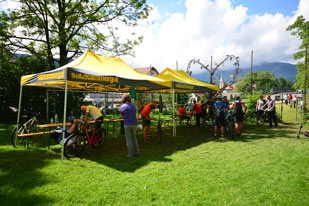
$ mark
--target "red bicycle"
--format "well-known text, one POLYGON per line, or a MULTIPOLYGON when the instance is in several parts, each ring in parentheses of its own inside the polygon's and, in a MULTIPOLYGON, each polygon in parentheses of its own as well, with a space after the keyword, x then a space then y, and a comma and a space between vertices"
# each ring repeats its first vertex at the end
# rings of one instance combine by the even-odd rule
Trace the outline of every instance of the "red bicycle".
POLYGON ((77 131, 70 135, 69 136, 65 141, 64 146, 64 154, 67 158, 71 158, 79 156, 83 151, 86 144, 92 145, 92 149, 96 149, 100 148, 103 144, 106 138, 106 132, 104 128, 101 128, 97 129, 93 127, 88 124, 82 126, 81 130, 83 130, 81 132, 77 131))

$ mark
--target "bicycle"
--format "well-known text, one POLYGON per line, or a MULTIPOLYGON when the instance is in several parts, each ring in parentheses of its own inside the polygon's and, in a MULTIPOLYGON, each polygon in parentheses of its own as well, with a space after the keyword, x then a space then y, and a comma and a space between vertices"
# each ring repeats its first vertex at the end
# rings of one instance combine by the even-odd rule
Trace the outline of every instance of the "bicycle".
POLYGON ((264 124, 267 118, 267 117, 266 113, 269 112, 264 110, 264 109, 260 111, 262 111, 263 112, 259 115, 257 115, 257 118, 256 123, 258 127, 262 127, 264 124))
POLYGON ((301 131, 303 126, 301 122, 299 129, 297 137, 297 139, 300 139, 300 134, 302 134, 307 137, 309 137, 309 132, 307 131, 303 132, 301 131))
MULTIPOLYGON (((22 116, 23 118, 27 118, 29 115, 32 116, 30 119, 23 124, 21 125, 17 125, 17 126, 13 128, 10 138, 11 138, 11 143, 15 148, 19 145, 24 145, 26 144, 25 139, 24 137, 18 137, 18 135, 31 133, 39 131, 38 130, 38 126, 37 128, 38 122, 37 115, 38 117, 39 113, 30 112, 26 110, 25 111, 26 115, 22 116)), ((15 113, 19 110, 14 107, 8 107, 15 113)))
POLYGON ((234 139, 234 136, 235 126, 233 114, 230 112, 229 111, 226 115, 225 120, 225 127, 229 137, 232 139, 234 139))
POLYGON ((103 128, 99 128, 97 131, 96 128, 92 127, 88 124, 82 126, 82 129, 81 127, 82 132, 77 131, 70 135, 66 139, 64 145, 64 156, 68 158, 71 158, 79 156, 83 151, 85 146, 87 144, 91 145, 93 150, 96 149, 100 148, 103 144, 106 138, 106 130, 103 128))

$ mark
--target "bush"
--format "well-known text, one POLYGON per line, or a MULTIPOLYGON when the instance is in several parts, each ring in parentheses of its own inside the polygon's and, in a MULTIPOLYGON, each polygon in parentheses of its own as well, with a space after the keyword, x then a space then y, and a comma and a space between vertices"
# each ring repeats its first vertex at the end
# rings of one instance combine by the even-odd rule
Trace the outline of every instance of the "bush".
POLYGON ((260 94, 258 93, 254 93, 256 94, 250 95, 247 96, 247 100, 246 104, 248 108, 246 114, 248 118, 248 119, 253 120, 256 118, 256 107, 257 99, 258 101, 260 94))

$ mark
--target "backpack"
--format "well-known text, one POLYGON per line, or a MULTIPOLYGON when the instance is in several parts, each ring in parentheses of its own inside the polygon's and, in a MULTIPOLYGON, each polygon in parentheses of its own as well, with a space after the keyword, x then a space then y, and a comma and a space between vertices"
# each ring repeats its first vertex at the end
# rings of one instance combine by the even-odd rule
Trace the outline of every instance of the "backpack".
POLYGON ((240 101, 238 102, 236 102, 235 111, 235 115, 242 115, 243 113, 242 107, 240 101))
POLYGON ((216 107, 216 116, 219 117, 223 117, 224 115, 224 108, 222 106, 222 102, 221 105, 218 107, 216 107))

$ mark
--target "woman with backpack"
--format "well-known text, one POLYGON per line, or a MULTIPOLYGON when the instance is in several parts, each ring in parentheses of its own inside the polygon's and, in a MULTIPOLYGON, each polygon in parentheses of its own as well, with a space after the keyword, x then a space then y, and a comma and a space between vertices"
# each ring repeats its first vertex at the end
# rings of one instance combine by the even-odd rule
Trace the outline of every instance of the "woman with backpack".
POLYGON ((228 110, 228 105, 223 102, 221 97, 219 97, 217 102, 214 104, 214 108, 216 112, 215 117, 214 134, 215 138, 217 135, 217 131, 218 127, 221 127, 221 137, 224 137, 225 118, 225 111, 228 110))
POLYGON ((245 103, 241 101, 239 95, 238 97, 237 95, 236 100, 231 106, 231 110, 232 109, 235 107, 234 111, 234 115, 235 129, 236 135, 241 135, 241 134, 243 127, 243 118, 245 113, 247 109, 247 107, 245 103), (244 112, 242 108, 243 107, 245 108, 244 112))

